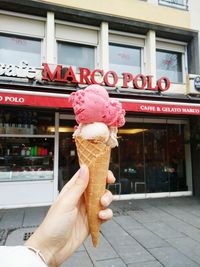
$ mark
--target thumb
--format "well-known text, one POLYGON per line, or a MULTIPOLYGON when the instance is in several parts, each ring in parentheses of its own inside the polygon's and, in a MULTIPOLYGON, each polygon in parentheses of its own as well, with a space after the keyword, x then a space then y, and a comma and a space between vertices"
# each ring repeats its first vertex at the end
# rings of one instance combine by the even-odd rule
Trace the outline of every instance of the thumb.
POLYGON ((89 171, 87 166, 85 165, 81 165, 78 175, 78 176, 74 183, 71 187, 71 188, 68 192, 68 197, 67 195, 68 201, 71 206, 76 206, 80 198, 87 187, 89 180, 89 171))

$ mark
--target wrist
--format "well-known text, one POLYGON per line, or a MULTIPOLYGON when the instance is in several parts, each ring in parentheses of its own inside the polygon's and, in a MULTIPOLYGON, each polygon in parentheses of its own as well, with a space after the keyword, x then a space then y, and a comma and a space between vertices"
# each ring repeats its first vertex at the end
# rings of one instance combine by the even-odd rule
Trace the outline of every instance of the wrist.
POLYGON ((33 240, 29 240, 23 245, 25 246, 29 249, 32 250, 35 254, 39 256, 44 263, 49 267, 58 267, 56 263, 54 255, 45 244, 38 242, 37 242, 33 240))
POLYGON ((41 251, 29 246, 26 246, 28 250, 29 249, 31 251, 38 257, 47 265, 49 264, 47 263, 45 258, 41 252, 41 251))

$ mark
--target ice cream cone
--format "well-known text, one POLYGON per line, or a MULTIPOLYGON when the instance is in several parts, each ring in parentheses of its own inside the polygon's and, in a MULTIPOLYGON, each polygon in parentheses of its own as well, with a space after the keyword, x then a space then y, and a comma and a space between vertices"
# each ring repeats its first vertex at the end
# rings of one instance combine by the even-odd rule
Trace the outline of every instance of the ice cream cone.
POLYGON ((93 246, 97 246, 99 239, 99 234, 101 221, 98 217, 98 213, 102 208, 100 202, 100 197, 104 194, 106 186, 106 179, 109 165, 111 148, 103 143, 98 138, 98 141, 92 140, 87 140, 80 137, 75 137, 76 146, 80 165, 83 164, 87 165, 89 169, 89 176, 90 178, 88 186, 85 192, 86 205, 89 228, 90 233, 92 237, 93 246))

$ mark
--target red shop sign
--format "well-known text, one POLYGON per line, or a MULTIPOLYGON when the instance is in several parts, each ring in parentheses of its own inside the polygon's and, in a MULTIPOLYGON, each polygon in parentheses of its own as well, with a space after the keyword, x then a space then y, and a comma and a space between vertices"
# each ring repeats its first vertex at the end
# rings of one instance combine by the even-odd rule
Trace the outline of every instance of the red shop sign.
POLYGON ((51 96, 42 96, 34 95, 18 94, 0 93, 0 104, 13 105, 33 106, 40 107, 46 107, 63 108, 67 108, 71 107, 67 98, 51 96))
MULTIPOLYGON (((71 66, 65 68, 61 65, 57 65, 52 69, 47 63, 43 63, 44 71, 43 69, 42 80, 53 82, 58 82, 70 84, 88 84, 86 85, 95 84, 101 85, 103 86, 114 87, 118 86, 119 79, 118 74, 114 71, 109 71, 105 72, 104 70, 100 69, 95 69, 91 71, 87 68, 79 67, 79 78, 77 78, 76 74, 71 66)), ((133 88, 141 90, 158 91, 158 90, 163 91, 167 91, 170 87, 170 80, 166 77, 160 77, 157 82, 157 86, 153 86, 153 75, 148 75, 138 74, 134 77, 131 73, 127 73, 123 72, 122 75, 123 83, 121 87, 124 88, 133 88)))
POLYGON ((176 114, 195 115, 200 115, 200 105, 187 105, 167 104, 147 103, 143 102, 139 103, 129 102, 123 102, 123 108, 127 111, 141 112, 159 114, 176 114))
MULTIPOLYGON (((63 97, 56 96, 36 95, 32 95, 13 93, 0 93, 0 104, 9 105, 17 105, 26 106, 41 107, 64 108, 72 108, 71 103, 69 103, 67 95, 63 97)), ((184 105, 184 103, 180 105, 176 104, 177 103, 172 104, 162 103, 164 104, 158 103, 136 102, 128 102, 122 101, 123 108, 127 111, 138 112, 150 113, 159 114, 175 114, 196 115, 200 115, 200 105, 184 105)))

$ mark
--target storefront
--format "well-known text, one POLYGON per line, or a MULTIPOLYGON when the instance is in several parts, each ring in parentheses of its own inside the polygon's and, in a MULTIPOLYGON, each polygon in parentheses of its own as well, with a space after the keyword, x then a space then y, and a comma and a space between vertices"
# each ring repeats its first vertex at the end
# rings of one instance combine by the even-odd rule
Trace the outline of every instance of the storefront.
MULTIPOLYGON (((74 141, 72 137, 74 127, 76 123, 68 98, 70 94, 64 94, 6 89, 1 89, 0 96, 1 100, 0 127, 1 131, 0 136, 0 199, 1 207, 12 207, 46 205, 50 204, 64 185, 72 176, 78 168, 78 160, 74 141)), ((112 151, 110 166, 116 177, 116 183, 108 187, 115 195, 116 199, 176 196, 193 195, 192 169, 189 126, 191 117, 200 115, 200 105, 191 103, 133 99, 129 94, 129 98, 122 98, 119 94, 119 98, 127 112, 125 126, 119 130, 119 146, 112 151)))
MULTIPOLYGON (((194 92, 195 98, 191 98, 190 86, 186 78, 189 71, 189 65, 196 66, 196 57, 188 56, 195 45, 197 33, 187 30, 181 30, 180 41, 173 30, 167 39, 163 38, 168 30, 164 25, 158 30, 157 24, 150 28, 145 24, 139 29, 134 32, 135 27, 128 27, 126 32, 122 31, 120 18, 116 22, 97 19, 95 26, 93 24, 97 14, 93 13, 93 20, 84 21, 84 12, 73 17, 74 21, 66 21, 61 8, 57 14, 45 9, 43 16, 16 13, 1 11, 0 40, 0 208, 48 205, 56 198, 57 194, 78 168, 78 160, 74 141, 72 137, 74 127, 76 123, 71 106, 68 99, 71 92, 85 87, 90 84, 99 84, 105 86, 111 97, 119 99, 126 110, 126 124, 119 132, 119 146, 112 151, 110 166, 116 177, 116 183, 108 188, 115 194, 117 199, 141 198, 192 195, 196 189, 198 173, 196 172, 198 163, 194 164, 196 156, 196 149, 191 148, 191 125, 200 116, 200 104, 196 96, 199 92, 194 92)), ((123 23, 132 23, 127 18, 123 23)), ((199 127, 193 133, 198 133, 199 127)), ((200 81, 196 80, 197 86, 200 81)))

